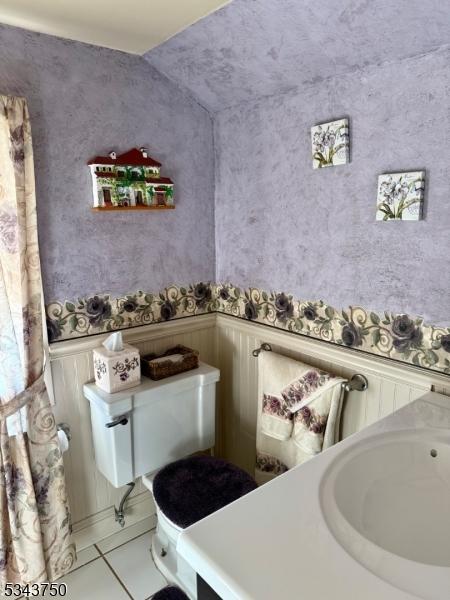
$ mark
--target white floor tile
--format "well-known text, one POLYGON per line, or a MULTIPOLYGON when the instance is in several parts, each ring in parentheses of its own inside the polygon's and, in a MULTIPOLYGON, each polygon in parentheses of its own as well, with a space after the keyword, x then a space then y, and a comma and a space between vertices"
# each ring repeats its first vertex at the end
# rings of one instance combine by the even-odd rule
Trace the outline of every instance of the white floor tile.
POLYGON ((131 600, 102 557, 100 558, 74 571, 63 577, 61 581, 67 584, 67 594, 64 600, 131 600))
POLYGON ((106 538, 96 544, 101 553, 105 554, 110 551, 138 536, 150 530, 154 525, 154 518, 149 517, 106 538))
POLYGON ((132 596, 134 600, 144 600, 160 589, 168 585, 165 580, 154 564, 150 551, 152 533, 147 533, 108 553, 105 557, 129 592, 132 596))
POLYGON ((99 557, 100 557, 100 553, 98 551, 95 546, 91 546, 77 552, 77 559, 72 568, 71 571, 80 567, 86 564, 99 557))

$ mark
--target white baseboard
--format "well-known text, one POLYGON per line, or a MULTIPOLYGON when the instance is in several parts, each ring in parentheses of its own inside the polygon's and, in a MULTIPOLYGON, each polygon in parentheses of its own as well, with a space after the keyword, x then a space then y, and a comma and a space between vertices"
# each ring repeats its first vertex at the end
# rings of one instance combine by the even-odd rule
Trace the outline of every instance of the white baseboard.
POLYGON ((156 512, 153 500, 149 492, 144 492, 129 499, 126 505, 125 514, 125 526, 123 529, 115 520, 114 511, 114 507, 110 507, 100 512, 74 524, 73 529, 73 537, 78 551, 79 551, 110 536, 136 524, 145 519, 151 518, 151 528, 156 527, 156 512))

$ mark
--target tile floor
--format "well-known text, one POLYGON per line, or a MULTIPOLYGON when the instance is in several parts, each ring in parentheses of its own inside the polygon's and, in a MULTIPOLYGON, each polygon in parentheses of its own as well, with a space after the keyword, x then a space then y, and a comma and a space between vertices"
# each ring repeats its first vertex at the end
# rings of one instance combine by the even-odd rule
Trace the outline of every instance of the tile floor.
POLYGON ((78 559, 71 572, 62 579, 67 585, 67 600, 146 600, 168 584, 156 568, 150 553, 151 539, 154 531, 142 531, 147 525, 143 522, 111 536, 95 545, 78 552, 78 559))

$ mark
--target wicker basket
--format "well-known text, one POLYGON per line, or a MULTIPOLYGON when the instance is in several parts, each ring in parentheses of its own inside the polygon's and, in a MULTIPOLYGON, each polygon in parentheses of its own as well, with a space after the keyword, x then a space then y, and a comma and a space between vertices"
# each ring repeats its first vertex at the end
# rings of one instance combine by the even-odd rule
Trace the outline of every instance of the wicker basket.
POLYGON ((199 367, 198 351, 189 348, 178 344, 177 346, 170 348, 162 354, 149 354, 141 358, 141 368, 142 374, 154 380, 158 380, 191 370, 199 367), (151 363, 152 360, 179 353, 183 356, 182 360, 175 362, 169 360, 156 363, 151 363))

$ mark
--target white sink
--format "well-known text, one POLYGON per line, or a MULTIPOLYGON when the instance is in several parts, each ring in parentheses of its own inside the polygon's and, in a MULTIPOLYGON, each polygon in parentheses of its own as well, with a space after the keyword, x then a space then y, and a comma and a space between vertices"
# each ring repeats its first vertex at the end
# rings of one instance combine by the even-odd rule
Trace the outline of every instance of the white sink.
POLYGON ((324 474, 320 488, 321 508, 329 529, 342 547, 356 560, 378 576, 399 588, 427 599, 433 600, 441 597, 431 590, 447 588, 450 569, 450 432, 432 429, 393 432, 372 436, 348 448, 337 456, 324 474), (430 581, 437 585, 429 586, 430 581))

